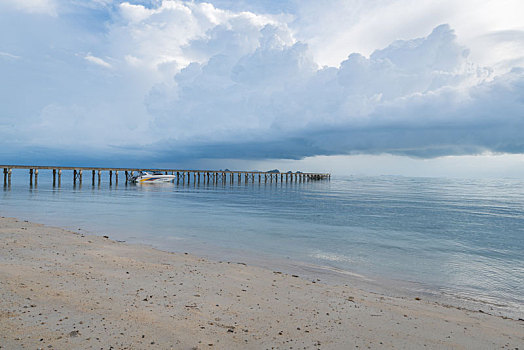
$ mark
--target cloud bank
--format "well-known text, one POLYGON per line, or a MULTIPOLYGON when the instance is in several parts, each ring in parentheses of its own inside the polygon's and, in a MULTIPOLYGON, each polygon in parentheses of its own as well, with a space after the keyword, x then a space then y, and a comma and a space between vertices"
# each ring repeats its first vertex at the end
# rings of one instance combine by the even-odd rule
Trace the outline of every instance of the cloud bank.
MULTIPOLYGON (((479 154, 485 152, 524 153, 524 70, 517 61, 502 72, 473 62, 468 48, 460 42, 452 28, 445 23, 416 38, 396 41, 367 55, 348 52, 347 58, 335 67, 321 66, 315 59, 316 55, 294 26, 301 11, 290 13, 298 5, 264 6, 263 1, 243 12, 238 5, 224 0, 215 4, 174 0, 139 2, 96 1, 81 3, 48 0, 29 2, 23 8, 12 5, 0 6, 1 43, 0 72, 4 82, 0 87, 0 133, 6 145, 0 156, 14 159, 13 152, 35 158, 53 152, 64 156, 78 153, 90 159, 117 157, 130 152, 137 158, 173 163, 185 158, 300 159, 307 156, 382 153, 429 158, 445 155, 479 154), (7 31, 17 34, 15 40, 7 31), (37 32, 37 44, 32 32, 37 32)), ((520 31, 489 33, 516 42, 523 39, 520 31)))

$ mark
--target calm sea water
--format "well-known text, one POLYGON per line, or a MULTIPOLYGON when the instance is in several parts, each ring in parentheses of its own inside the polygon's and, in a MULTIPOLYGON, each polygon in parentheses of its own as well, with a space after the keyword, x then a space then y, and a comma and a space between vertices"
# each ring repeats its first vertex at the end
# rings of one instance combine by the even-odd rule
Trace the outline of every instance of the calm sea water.
MULTIPOLYGON (((470 180, 394 177, 339 177, 328 181, 301 183, 243 184, 193 184, 127 185, 109 186, 107 178, 103 178, 101 185, 92 186, 85 178, 82 186, 73 187, 69 174, 64 173, 61 188, 52 188, 50 172, 40 171, 38 187, 29 187, 27 171, 14 171, 12 187, 4 187, 0 195, 0 215, 17 217, 48 224, 110 236, 116 239, 150 244, 170 251, 185 251, 218 259, 253 262, 261 265, 282 264, 324 267, 366 276, 368 281, 387 281, 386 285, 401 286, 442 296, 454 296, 461 300, 480 300, 493 309, 515 317, 524 317, 524 180, 470 180)), ((328 269, 319 269, 317 275, 328 274, 328 269)))

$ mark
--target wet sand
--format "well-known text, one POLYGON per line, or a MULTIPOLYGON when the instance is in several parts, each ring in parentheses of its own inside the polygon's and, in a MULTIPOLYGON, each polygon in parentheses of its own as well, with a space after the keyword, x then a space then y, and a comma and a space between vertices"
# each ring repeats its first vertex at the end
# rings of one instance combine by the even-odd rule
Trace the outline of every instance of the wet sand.
POLYGON ((0 349, 230 349, 394 349, 513 349, 522 348, 524 343, 524 322, 478 312, 443 306, 425 299, 389 297, 365 291, 353 286, 334 285, 236 262, 213 261, 186 254, 169 253, 146 246, 117 242, 105 237, 87 235, 10 218, 0 218, 0 349))

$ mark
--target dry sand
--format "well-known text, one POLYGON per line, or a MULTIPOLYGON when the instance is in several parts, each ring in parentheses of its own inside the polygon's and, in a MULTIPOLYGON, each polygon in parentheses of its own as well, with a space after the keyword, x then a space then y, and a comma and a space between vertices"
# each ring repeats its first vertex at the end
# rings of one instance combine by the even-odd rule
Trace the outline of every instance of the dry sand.
POLYGON ((223 349, 393 349, 477 349, 524 348, 524 322, 440 305, 431 301, 388 297, 345 286, 329 285, 278 272, 231 262, 215 262, 189 255, 168 253, 145 246, 122 243, 98 236, 86 236, 65 230, 17 220, 12 218, 0 218, 0 349, 223 349))

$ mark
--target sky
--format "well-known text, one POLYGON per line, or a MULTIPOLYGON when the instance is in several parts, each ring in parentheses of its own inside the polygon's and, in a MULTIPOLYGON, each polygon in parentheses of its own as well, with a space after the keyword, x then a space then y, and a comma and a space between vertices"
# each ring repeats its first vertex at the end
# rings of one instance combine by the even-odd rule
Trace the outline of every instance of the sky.
POLYGON ((332 172, 338 174, 474 177, 523 177, 524 164, 524 4, 521 0, 366 0, 248 0, 183 1, 179 0, 0 0, 0 163, 188 168, 272 169, 332 172))

